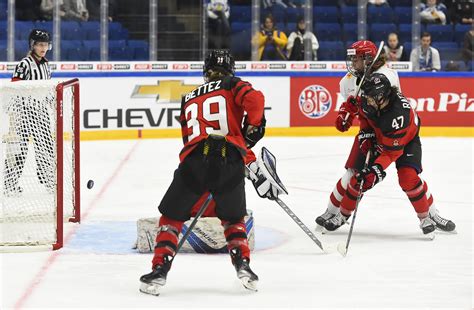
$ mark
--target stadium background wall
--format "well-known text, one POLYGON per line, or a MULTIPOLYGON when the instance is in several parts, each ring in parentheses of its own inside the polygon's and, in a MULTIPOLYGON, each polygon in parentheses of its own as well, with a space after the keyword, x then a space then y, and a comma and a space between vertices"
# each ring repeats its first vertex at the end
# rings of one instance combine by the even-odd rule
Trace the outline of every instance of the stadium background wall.
MULTIPOLYGON (((79 76, 81 85, 81 140, 145 139, 152 138, 173 138, 180 137, 179 123, 177 119, 179 112, 181 95, 188 92, 202 83, 201 70, 189 70, 180 67, 178 71, 163 71, 159 72, 137 71, 132 72, 95 70, 88 72, 55 72, 52 77, 63 80, 79 76)), ((339 92, 339 81, 346 72, 271 71, 264 70, 248 72, 244 71, 237 74, 243 78, 251 82, 255 88, 262 91, 266 98, 267 136, 353 136, 357 131, 357 125, 345 133, 339 133, 334 127, 334 119, 343 100, 339 92)), ((402 91, 415 107, 422 121, 421 136, 468 137, 474 137, 474 73, 426 73, 400 72, 402 91)), ((11 74, 0 70, 0 79, 4 82, 10 78, 11 74)))

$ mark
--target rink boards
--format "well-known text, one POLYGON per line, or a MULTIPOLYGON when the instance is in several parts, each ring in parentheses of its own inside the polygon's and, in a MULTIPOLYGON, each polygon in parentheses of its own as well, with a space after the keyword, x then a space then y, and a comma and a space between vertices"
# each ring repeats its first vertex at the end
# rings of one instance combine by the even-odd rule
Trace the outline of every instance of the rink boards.
MULTIPOLYGON (((136 139, 181 137, 179 118, 181 96, 203 83, 201 71, 180 69, 173 71, 106 71, 102 70, 85 72, 77 71, 56 72, 53 76, 62 80, 79 76, 81 88, 81 140, 136 139)), ((345 75, 344 71, 333 72, 329 71, 320 72, 270 69, 262 67, 261 71, 244 71, 236 73, 264 93, 268 136, 324 136, 355 135, 358 126, 343 134, 339 133, 333 125, 340 106, 344 100, 339 91, 339 81, 345 75)), ((441 136, 474 137, 474 74, 470 72, 460 73, 425 73, 399 72, 402 91, 415 109, 421 119, 423 136, 441 136)), ((7 78, 6 73, 2 73, 0 77, 7 78)))

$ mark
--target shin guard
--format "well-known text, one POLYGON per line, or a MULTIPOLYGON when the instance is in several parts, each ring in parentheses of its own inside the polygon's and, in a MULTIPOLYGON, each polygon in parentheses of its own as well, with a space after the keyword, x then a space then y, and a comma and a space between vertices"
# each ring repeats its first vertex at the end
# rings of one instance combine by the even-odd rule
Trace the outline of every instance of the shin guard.
POLYGON ((223 221, 222 224, 224 228, 224 233, 227 243, 227 248, 230 253, 233 248, 239 248, 241 252, 242 257, 245 258, 250 259, 250 252, 247 235, 244 218, 239 221, 234 223, 226 221, 223 221))
POLYGON ((175 256, 178 242, 179 234, 181 231, 184 222, 173 220, 163 215, 159 219, 159 231, 156 238, 156 243, 154 251, 154 256, 152 262, 152 266, 161 265, 164 263, 164 256, 175 256))

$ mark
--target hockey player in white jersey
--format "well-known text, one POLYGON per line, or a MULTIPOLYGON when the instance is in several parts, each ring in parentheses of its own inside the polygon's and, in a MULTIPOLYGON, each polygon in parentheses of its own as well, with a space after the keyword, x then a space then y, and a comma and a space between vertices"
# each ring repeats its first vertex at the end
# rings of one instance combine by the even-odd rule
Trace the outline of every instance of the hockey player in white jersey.
MULTIPOLYGON (((395 86, 401 91, 398 74, 395 70, 391 69, 386 66, 386 56, 384 50, 376 60, 377 49, 376 45, 370 41, 364 40, 353 43, 347 50, 347 65, 348 73, 340 80, 340 92, 345 101, 341 106, 335 124, 336 128, 342 132, 348 131, 352 124, 353 119, 357 116, 358 106, 360 106, 360 96, 355 97, 356 91, 364 73, 375 59, 375 63, 367 74, 378 73, 385 75, 390 82, 391 86, 395 86)), ((340 203, 346 191, 349 181, 354 174, 362 169, 364 164, 365 158, 368 150, 373 149, 376 145, 374 131, 360 130, 354 140, 349 156, 345 165, 346 171, 343 176, 339 179, 331 194, 326 211, 321 215, 316 218, 316 223, 325 230, 333 231, 340 227, 345 220, 340 213, 340 203)), ((433 200, 428 189, 426 195, 430 205, 430 214, 432 218, 436 218, 437 229, 448 231, 454 230, 454 225, 447 226, 448 220, 441 218, 433 204, 433 200)), ((359 128, 367 128, 366 124, 363 125, 364 119, 360 119, 361 123, 359 128)))

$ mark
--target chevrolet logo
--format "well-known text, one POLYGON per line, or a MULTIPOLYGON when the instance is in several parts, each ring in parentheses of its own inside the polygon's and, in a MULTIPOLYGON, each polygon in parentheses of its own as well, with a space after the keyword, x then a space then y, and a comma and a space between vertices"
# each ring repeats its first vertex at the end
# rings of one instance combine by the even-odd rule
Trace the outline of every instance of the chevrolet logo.
POLYGON ((194 89, 200 85, 198 84, 183 85, 183 80, 162 80, 158 81, 157 85, 137 85, 134 89, 131 98, 156 98, 157 103, 177 103, 181 102, 181 97, 194 89))

